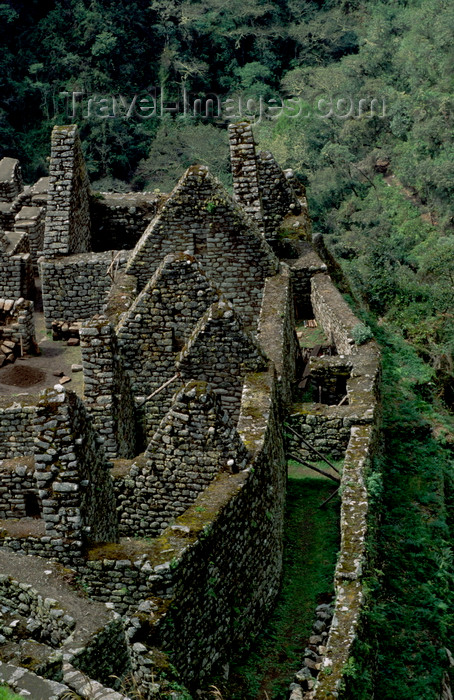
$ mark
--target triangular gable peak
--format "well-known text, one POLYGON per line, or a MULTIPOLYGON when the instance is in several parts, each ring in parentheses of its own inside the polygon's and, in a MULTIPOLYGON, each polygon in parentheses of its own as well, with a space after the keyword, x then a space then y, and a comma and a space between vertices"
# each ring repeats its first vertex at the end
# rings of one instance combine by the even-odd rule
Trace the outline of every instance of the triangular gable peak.
POLYGON ((179 463, 181 471, 189 471, 207 474, 209 482, 217 472, 222 470, 236 473, 247 466, 249 454, 236 429, 231 422, 228 415, 221 405, 219 398, 206 382, 197 380, 190 380, 176 395, 170 408, 148 446, 145 456, 163 464, 179 463))
POLYGON ((272 250, 263 238, 255 225, 240 206, 235 202, 222 185, 204 166, 191 166, 182 177, 159 214, 146 230, 132 254, 127 271, 138 279, 138 289, 143 289, 163 257, 170 252, 186 252, 195 255, 212 281, 236 307, 250 327, 255 327, 260 309, 264 280, 278 271, 279 263, 272 250))
POLYGON ((140 513, 140 531, 143 535, 156 534, 164 529, 167 524, 187 509, 221 470, 236 473, 247 467, 249 455, 236 429, 232 424, 219 399, 206 382, 191 380, 176 394, 169 410, 162 420, 145 453, 146 462, 133 466, 131 476, 136 483, 131 506, 140 513))
POLYGON ((235 424, 239 414, 244 376, 249 372, 259 372, 267 369, 268 361, 251 334, 245 330, 241 320, 229 302, 222 300, 218 303, 213 304, 201 318, 180 355, 177 365, 183 381, 195 378, 208 382, 220 397, 222 404, 235 424))
POLYGON ((136 299, 117 327, 118 342, 124 365, 131 377, 135 394, 148 394, 176 373, 175 360, 177 353, 181 350, 197 322, 209 306, 219 298, 219 293, 214 289, 195 258, 185 253, 175 253, 165 257, 148 283, 136 299))

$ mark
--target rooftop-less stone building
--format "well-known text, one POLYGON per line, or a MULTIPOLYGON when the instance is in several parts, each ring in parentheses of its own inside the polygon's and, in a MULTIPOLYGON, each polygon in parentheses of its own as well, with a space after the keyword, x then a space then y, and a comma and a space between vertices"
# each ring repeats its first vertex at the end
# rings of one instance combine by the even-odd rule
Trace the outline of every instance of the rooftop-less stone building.
POLYGON ((374 342, 357 348, 351 332, 357 321, 333 286, 325 264, 311 248, 305 193, 290 171, 282 171, 269 152, 256 152, 251 126, 243 121, 231 127, 233 198, 203 165, 190 166, 169 195, 135 194, 120 197, 91 193, 76 126, 54 127, 49 177, 24 188, 16 160, 0 161, 0 269, 5 270, 0 288, 0 344, 4 332, 7 364, 36 350, 33 305, 41 284, 44 322, 59 344, 80 348, 83 389, 78 394, 54 378, 45 392, 0 400, 0 556, 5 553, 5 576, 0 578, 0 596, 13 614, 26 616, 27 645, 8 630, 0 647, 0 678, 17 690, 39 682, 43 697, 60 697, 69 690, 83 698, 122 698, 120 691, 107 689, 112 676, 131 676, 145 698, 176 697, 168 668, 168 652, 180 681, 196 689, 267 618, 280 588, 287 457, 282 423, 286 417, 323 452, 346 455, 342 509, 342 549, 336 573, 337 601, 324 664, 334 673, 306 678, 292 691, 295 699, 308 690, 317 699, 336 691, 355 633, 361 604, 367 505, 364 481, 377 438, 378 355, 374 342), (38 576, 41 557, 55 561, 63 588, 73 580, 113 617, 77 649, 71 647, 71 617, 57 601, 46 604, 37 585, 23 583, 6 573, 16 560, 38 576), (294 391, 304 369, 295 329, 295 316, 316 319, 329 335, 334 356, 313 358, 305 373, 312 378, 319 403, 294 404, 294 391), (33 643, 46 661, 35 664, 36 680, 14 670, 33 643), (282 243, 286 217, 300 233, 282 243))

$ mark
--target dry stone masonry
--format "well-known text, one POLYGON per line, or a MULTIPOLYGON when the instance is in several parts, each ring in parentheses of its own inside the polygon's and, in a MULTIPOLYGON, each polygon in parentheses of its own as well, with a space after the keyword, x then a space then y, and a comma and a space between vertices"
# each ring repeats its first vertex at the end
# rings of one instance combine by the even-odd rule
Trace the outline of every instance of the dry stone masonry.
POLYGON ((88 252, 90 247, 89 183, 81 148, 77 127, 73 126, 55 126, 52 133, 52 137, 47 210, 43 252, 50 257, 88 252))
MULTIPOLYGON (((176 681, 197 690, 265 621, 278 595, 282 566, 286 457, 283 425, 285 416, 319 451, 345 458, 342 486, 341 550, 335 578, 336 597, 331 627, 301 650, 305 665, 291 690, 293 700, 307 693, 316 700, 336 696, 361 615, 367 529, 367 477, 378 435, 379 357, 373 340, 359 347, 354 341, 356 320, 327 275, 327 266, 311 247, 305 192, 292 173, 282 171, 269 152, 256 152, 251 124, 243 121, 230 127, 234 199, 204 165, 190 166, 169 196, 151 193, 97 194, 90 191, 76 125, 53 129, 49 177, 24 188, 17 160, 0 160, 0 366, 34 352, 34 275, 42 292, 45 325, 60 349, 63 340, 81 355, 82 386, 77 393, 59 383, 36 396, 28 392, 0 399, 0 565, 0 680, 19 692, 49 700, 74 694, 87 700, 129 700, 111 676, 128 677, 146 700, 177 699, 176 681), (310 358, 305 371, 313 389, 310 403, 293 401, 305 362, 295 332, 295 319, 315 319, 325 332, 335 355, 310 358), (88 597, 80 598, 68 585, 82 588, 88 597), (28 656, 33 659, 27 671, 20 665, 28 656), (24 639, 15 638, 14 628, 24 630, 24 639), (87 617, 88 632, 77 614, 87 617)), ((294 441, 286 449, 302 448, 294 441)))

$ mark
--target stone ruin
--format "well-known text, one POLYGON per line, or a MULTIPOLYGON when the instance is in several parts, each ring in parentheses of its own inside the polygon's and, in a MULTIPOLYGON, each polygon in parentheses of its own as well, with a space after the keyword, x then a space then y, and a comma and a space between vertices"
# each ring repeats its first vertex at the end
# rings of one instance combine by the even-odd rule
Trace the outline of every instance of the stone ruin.
MULTIPOLYGON (((324 664, 335 669, 328 682, 338 683, 353 640, 360 609, 367 503, 364 479, 376 440, 379 356, 373 343, 357 348, 351 336, 357 321, 327 276, 327 266, 312 249, 304 189, 289 171, 282 171, 269 152, 256 152, 251 125, 241 122, 230 127, 233 198, 204 165, 190 166, 169 195, 92 193, 87 176, 76 125, 53 129, 49 175, 30 187, 23 187, 18 162, 8 157, 0 161, 0 381, 11 363, 22 367, 58 350, 53 370, 67 352, 80 361, 71 365, 84 382, 46 369, 41 393, 5 394, 0 400, 0 555, 5 571, 0 577, 0 679, 17 691, 37 687, 43 698, 60 698, 70 690, 79 698, 123 698, 114 676, 129 676, 145 698, 174 697, 166 652, 183 682, 195 688, 266 620, 279 590, 282 559, 286 466, 283 420, 287 416, 324 453, 345 456, 341 554, 336 572, 338 600, 324 664), (306 370, 295 330, 295 319, 315 319, 323 328, 336 355, 307 358, 306 370), (44 594, 41 558, 53 562, 49 575, 77 583, 89 597, 73 591, 61 602, 44 594), (78 622, 69 610, 98 606, 99 626, 76 641, 78 622), (295 402, 297 386, 309 376, 320 394, 318 402, 295 402), (29 563, 38 583, 21 583, 18 567, 29 563), (348 588, 351 615, 345 616, 343 603, 348 588), (32 656, 33 665, 25 671, 22 660, 32 656), (286 224, 293 234, 282 242, 286 224)), ((324 697, 323 682, 314 674, 292 689, 294 699, 307 689, 315 699, 324 697)))

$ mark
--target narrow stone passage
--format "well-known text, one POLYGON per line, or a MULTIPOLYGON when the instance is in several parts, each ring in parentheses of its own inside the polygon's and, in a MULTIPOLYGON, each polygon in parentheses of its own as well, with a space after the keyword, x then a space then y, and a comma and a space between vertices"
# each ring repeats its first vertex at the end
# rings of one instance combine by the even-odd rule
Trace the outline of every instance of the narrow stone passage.
POLYGON ((335 498, 322 509, 318 506, 331 494, 335 487, 324 478, 315 476, 308 470, 290 461, 286 509, 284 569, 282 589, 274 612, 265 630, 243 655, 232 664, 228 681, 216 683, 222 693, 223 700, 285 700, 288 696, 288 685, 292 682, 295 671, 303 665, 303 653, 312 630, 316 605, 332 601, 334 570, 339 543, 339 497, 335 498))

